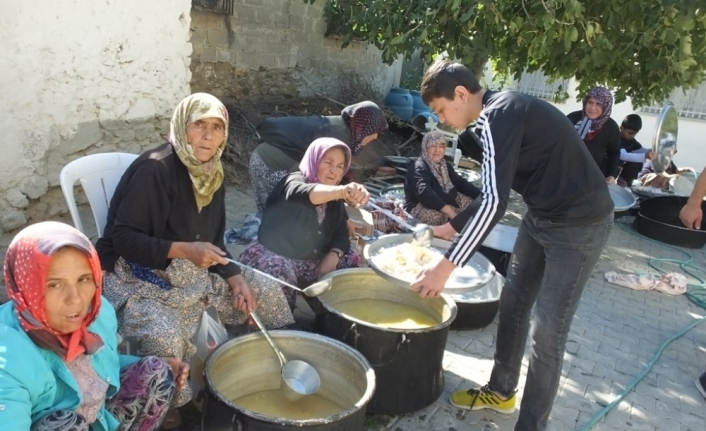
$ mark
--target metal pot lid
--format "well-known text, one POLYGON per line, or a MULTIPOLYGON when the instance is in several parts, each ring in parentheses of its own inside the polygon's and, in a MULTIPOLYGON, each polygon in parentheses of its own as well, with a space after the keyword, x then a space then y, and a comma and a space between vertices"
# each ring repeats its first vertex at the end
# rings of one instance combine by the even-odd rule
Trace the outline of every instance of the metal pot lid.
POLYGON ((678 115, 676 110, 672 104, 668 103, 661 110, 658 117, 653 138, 652 149, 656 154, 655 158, 652 162, 655 173, 660 173, 664 172, 671 161, 677 149, 678 119, 678 115))
MULTIPOLYGON (((455 269, 446 283, 444 293, 448 294, 469 292, 479 289, 494 278, 496 271, 494 265, 484 256, 480 253, 476 252, 471 259, 464 267, 455 269)), ((392 234, 385 235, 365 246, 364 251, 364 256, 370 267, 383 278, 400 287, 409 288, 412 280, 403 279, 389 273, 376 263, 375 257, 384 248, 393 247, 400 244, 412 242, 412 234, 392 234)), ((431 247, 443 254, 450 246, 452 242, 434 238, 431 247)))

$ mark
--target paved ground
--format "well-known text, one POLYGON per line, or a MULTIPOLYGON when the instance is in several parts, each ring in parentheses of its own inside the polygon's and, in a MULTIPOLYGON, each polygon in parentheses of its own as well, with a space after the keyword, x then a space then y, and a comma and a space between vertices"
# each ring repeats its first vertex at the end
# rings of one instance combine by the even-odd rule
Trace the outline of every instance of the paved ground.
MULTIPOLYGON (((607 246, 586 290, 575 317, 569 339, 558 396, 550 420, 550 429, 558 431, 580 430, 642 371, 665 340, 706 313, 683 296, 674 297, 658 292, 635 291, 604 282, 603 275, 605 271, 634 272, 654 272, 648 265, 648 258, 686 259, 687 253, 693 256, 695 265, 706 268, 705 250, 677 249, 631 234, 630 219, 622 218, 616 223, 607 246)), ((669 345, 647 375, 627 397, 594 426, 592 430, 665 430, 698 431, 706 430, 706 402, 694 386, 694 380, 704 369, 706 362, 706 322, 696 327, 669 345)), ((469 412, 460 410, 448 404, 448 394, 456 389, 485 384, 491 371, 497 320, 483 330, 467 331, 451 331, 444 356, 445 391, 435 403, 420 411, 399 417, 369 416, 365 430, 415 431, 420 430, 512 430, 518 414, 506 415, 489 412, 469 412)), ((255 209, 249 192, 230 187, 228 191, 228 205, 227 214, 229 227, 239 227, 247 214, 255 209)), ((519 390, 520 398, 532 395, 523 393, 524 371, 519 390)), ((233 246, 231 250, 237 257, 241 247, 233 246)))
MULTIPOLYGON (((619 220, 612 232, 609 242, 579 306, 570 334, 558 396, 550 420, 550 429, 555 431, 582 430, 589 420, 641 373, 664 340, 706 313, 683 296, 673 297, 657 292, 635 291, 609 284, 603 280, 603 273, 610 270, 628 272, 654 272, 647 264, 648 258, 670 258, 682 260, 686 257, 684 253, 668 246, 630 234, 632 229, 624 218, 619 220)), ((706 402, 694 387, 694 380, 704 369, 706 362, 706 323, 696 327, 669 345, 647 375, 628 396, 591 429, 598 431, 629 430, 647 431, 660 430, 699 431, 706 430, 706 402)), ((365 431, 468 430, 511 430, 519 414, 505 415, 489 412, 467 412, 452 407, 448 402, 449 393, 459 388, 485 384, 491 370, 497 321, 482 330, 468 331, 451 331, 444 357, 445 391, 433 405, 414 413, 397 417, 368 415, 365 431)), ((254 202, 249 193, 229 186, 227 215, 229 227, 239 227, 247 214, 254 211, 254 202)), ((705 250, 683 250, 694 257, 694 264, 706 269, 705 250)), ((196 431, 200 429, 197 411, 185 417, 185 429, 196 431)), ((1 235, 0 249, 3 253, 12 235, 1 235)), ((519 397, 532 395, 523 393, 524 375, 520 382, 519 397)), ((234 256, 238 256, 242 246, 230 246, 234 256)), ((297 319, 310 319, 310 314, 298 312, 297 319)))

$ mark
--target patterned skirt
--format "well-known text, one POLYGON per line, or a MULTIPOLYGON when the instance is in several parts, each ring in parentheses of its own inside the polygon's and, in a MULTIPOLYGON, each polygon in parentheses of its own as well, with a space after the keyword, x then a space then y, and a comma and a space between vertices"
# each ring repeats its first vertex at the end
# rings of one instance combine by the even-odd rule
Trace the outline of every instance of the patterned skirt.
MULTIPOLYGON (((302 260, 292 259, 276 254, 268 249, 258 241, 254 240, 245 249, 239 259, 243 263, 296 286, 304 288, 316 281, 317 268, 320 262, 316 260, 302 260)), ((264 284, 261 288, 267 290, 280 289, 287 298, 288 307, 279 310, 283 319, 293 319, 292 312, 294 308, 296 297, 296 291, 262 276, 259 282, 264 284)), ((351 248, 340 260, 336 269, 353 268, 359 267, 361 263, 360 256, 351 248)))
POLYGON ((274 188, 280 180, 289 173, 285 170, 272 170, 261 158, 257 151, 254 150, 250 158, 249 171, 252 186, 254 191, 257 208, 261 214, 264 210, 267 199, 274 188))
MULTIPOLYGON (((169 366, 159 358, 148 356, 125 368, 120 374, 120 388, 116 395, 106 402, 106 409, 117 419, 120 424, 118 431, 136 430, 145 431, 154 431, 160 426, 167 412, 173 396, 175 384, 169 366)), ((32 425, 31 431, 88 431, 91 427, 84 417, 74 411, 66 410, 60 410, 47 415, 32 425)))
MULTIPOLYGON (((219 318, 224 324, 237 325, 245 323, 248 317, 232 306, 232 297, 229 285, 219 276, 197 267, 188 260, 174 259, 165 271, 154 270, 155 275, 169 284, 170 289, 163 289, 154 284, 138 279, 121 257, 115 267, 115 272, 104 272, 103 294, 115 307, 118 319, 118 330, 123 337, 137 341, 137 355, 173 356, 189 363, 196 350, 192 340, 199 325, 201 316, 205 308, 212 305, 218 310, 219 318)), ((258 304, 258 314, 265 325, 274 329, 283 325, 277 312, 288 304, 282 291, 255 282, 252 271, 242 273, 252 289, 258 304)), ((176 393, 174 406, 184 405, 194 397, 189 383, 186 388, 176 393)))
MULTIPOLYGON (((418 203, 409 214, 421 222, 431 226, 438 226, 446 223, 451 219, 442 212, 427 208, 420 203, 418 203)), ((462 211, 470 205, 472 201, 470 197, 457 192, 456 200, 457 208, 462 211)))

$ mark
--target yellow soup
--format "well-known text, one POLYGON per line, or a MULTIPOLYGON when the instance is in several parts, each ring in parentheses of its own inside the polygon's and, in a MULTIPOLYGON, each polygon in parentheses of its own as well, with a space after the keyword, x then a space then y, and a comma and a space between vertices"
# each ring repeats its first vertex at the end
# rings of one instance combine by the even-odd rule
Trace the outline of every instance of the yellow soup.
POLYGON ((345 410, 339 405, 329 399, 320 396, 316 394, 305 396, 295 401, 288 400, 279 389, 256 392, 234 400, 234 403, 244 408, 260 414, 272 417, 297 420, 312 419, 327 417, 345 410))
POLYGON ((434 326, 440 323, 428 314, 414 307, 380 299, 356 299, 335 304, 334 308, 344 315, 373 324, 388 328, 403 329, 415 329, 426 328, 434 326))

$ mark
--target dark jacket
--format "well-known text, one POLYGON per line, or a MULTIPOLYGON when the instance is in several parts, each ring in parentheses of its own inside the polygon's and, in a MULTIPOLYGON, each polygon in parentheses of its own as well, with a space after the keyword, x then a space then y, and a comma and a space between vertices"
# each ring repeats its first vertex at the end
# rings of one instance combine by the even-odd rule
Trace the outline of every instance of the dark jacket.
POLYGON ((561 111, 545 101, 513 91, 498 92, 486 91, 482 99, 483 108, 475 128, 483 146, 482 185, 480 196, 450 222, 456 231, 461 233, 445 256, 458 266, 465 265, 506 210, 511 188, 520 194, 534 217, 568 225, 582 225, 600 221, 609 216, 614 207, 605 179, 572 124, 561 111))
MULTIPOLYGON (((124 173, 111 200, 104 235, 97 242, 96 246, 103 269, 112 272, 119 257, 150 268, 164 270, 169 265, 168 252, 173 242, 191 242, 200 241, 209 242, 219 247, 231 258, 224 244, 224 235, 226 219, 225 208, 225 188, 223 184, 213 195, 212 201, 199 212, 187 168, 178 158, 171 144, 166 143, 139 156, 124 173)), ((216 273, 225 279, 240 273, 240 269, 234 264, 210 266, 209 271, 216 273)))
POLYGON ((419 202, 426 208, 440 211, 446 204, 457 208, 456 199, 459 192, 474 199, 480 195, 480 190, 474 186, 464 178, 457 173, 450 162, 446 161, 449 177, 454 187, 450 189, 448 193, 444 192, 442 186, 433 174, 427 163, 421 157, 414 161, 408 168, 404 189, 405 193, 405 201, 404 208, 409 213, 419 202))
POLYGON ((317 116, 302 117, 267 117, 255 128, 261 140, 279 149, 285 154, 296 161, 301 161, 308 147, 315 139, 323 137, 330 137, 338 139, 350 146, 351 140, 350 130, 341 116, 317 116))
MULTIPOLYGON (((597 165, 605 177, 612 176, 617 179, 618 175, 620 158, 620 139, 621 141, 619 126, 613 119, 609 118, 607 121, 590 141, 584 141, 586 147, 597 165)), ((571 113, 567 116, 574 126, 581 118, 583 111, 576 111, 571 113)))
POLYGON ((316 207, 309 199, 309 193, 317 184, 308 184, 302 172, 293 172, 281 180, 269 195, 258 232, 258 241, 271 251, 287 258, 302 260, 319 260, 333 248, 337 248, 346 253, 350 247, 346 223, 348 219, 343 200, 326 202, 325 215, 322 225, 318 223, 316 207))

